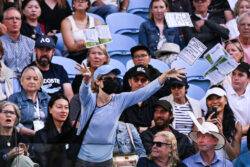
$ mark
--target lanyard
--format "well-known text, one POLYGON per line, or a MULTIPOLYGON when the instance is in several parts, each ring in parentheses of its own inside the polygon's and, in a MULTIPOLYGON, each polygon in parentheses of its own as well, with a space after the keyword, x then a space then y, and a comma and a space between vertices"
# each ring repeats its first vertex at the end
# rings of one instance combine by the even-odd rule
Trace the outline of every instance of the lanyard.
POLYGON ((35 115, 36 115, 38 120, 42 119, 41 118, 39 106, 39 102, 37 98, 36 103, 36 105, 34 107, 35 111, 35 115))

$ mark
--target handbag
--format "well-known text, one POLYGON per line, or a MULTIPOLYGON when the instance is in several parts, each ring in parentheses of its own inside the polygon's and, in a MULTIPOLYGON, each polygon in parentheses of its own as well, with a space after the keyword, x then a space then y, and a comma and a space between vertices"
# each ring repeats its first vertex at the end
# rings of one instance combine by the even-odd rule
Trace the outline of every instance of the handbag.
MULTIPOLYGON (((76 135, 76 132, 75 135, 76 136, 74 136, 69 144, 69 146, 67 150, 67 157, 74 163, 76 162, 79 151, 80 151, 81 145, 85 135, 90 123, 92 117, 93 117, 95 109, 94 110, 91 114, 90 117, 87 122, 83 129, 79 135, 76 135)), ((77 122, 80 116, 81 110, 77 115, 76 120, 73 125, 73 129, 74 128, 76 129, 77 122)))
MULTIPOLYGON (((115 155, 113 158, 113 167, 135 167, 139 158, 138 155, 132 154, 128 154, 130 155, 115 155)), ((128 124, 126 123, 125 122, 126 128, 127 129, 130 139, 131 143, 135 151, 135 146, 132 134, 128 124)))

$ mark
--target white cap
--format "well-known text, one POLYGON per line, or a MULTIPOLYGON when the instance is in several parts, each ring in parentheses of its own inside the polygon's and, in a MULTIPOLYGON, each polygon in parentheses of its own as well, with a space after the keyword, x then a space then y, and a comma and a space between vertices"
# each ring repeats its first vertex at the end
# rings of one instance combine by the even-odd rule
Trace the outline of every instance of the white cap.
POLYGON ((226 96, 226 92, 222 89, 218 87, 213 87, 215 88, 208 89, 206 93, 205 98, 206 98, 211 95, 216 95, 222 97, 222 96, 226 96))

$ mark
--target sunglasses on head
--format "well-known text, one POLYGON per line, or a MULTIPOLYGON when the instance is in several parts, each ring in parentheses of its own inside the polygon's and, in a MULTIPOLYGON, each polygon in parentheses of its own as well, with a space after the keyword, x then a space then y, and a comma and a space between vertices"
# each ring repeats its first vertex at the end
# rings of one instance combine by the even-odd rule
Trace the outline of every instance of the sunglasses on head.
POLYGON ((153 142, 153 146, 154 145, 157 147, 162 147, 163 145, 170 146, 171 144, 160 142, 153 142))

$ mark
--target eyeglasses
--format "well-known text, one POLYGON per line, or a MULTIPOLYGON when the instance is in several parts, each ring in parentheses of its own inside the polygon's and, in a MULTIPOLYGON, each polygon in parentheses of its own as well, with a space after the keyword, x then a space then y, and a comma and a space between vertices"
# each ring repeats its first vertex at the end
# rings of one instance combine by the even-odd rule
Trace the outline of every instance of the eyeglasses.
POLYGON ((21 21, 21 17, 16 17, 12 16, 14 17, 7 17, 3 19, 10 21, 9 20, 15 21, 13 20, 21 21))
POLYGON ((133 77, 133 81, 135 82, 139 82, 140 81, 141 83, 145 83, 149 80, 147 78, 143 78, 133 77))
POLYGON ((150 55, 145 54, 142 54, 138 55, 134 55, 133 57, 134 59, 143 58, 148 56, 150 55))
POLYGON ((162 147, 163 145, 170 146, 172 145, 168 143, 158 142, 153 142, 153 147, 155 145, 157 147, 162 147))
POLYGON ((0 110, 0 113, 2 113, 6 115, 8 114, 12 115, 16 115, 15 111, 7 110, 0 110))

